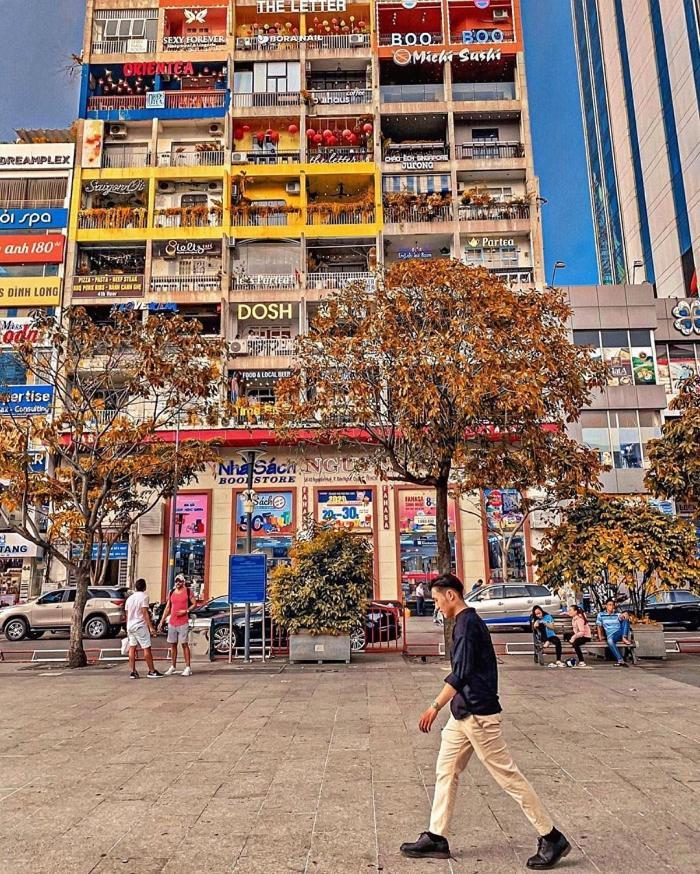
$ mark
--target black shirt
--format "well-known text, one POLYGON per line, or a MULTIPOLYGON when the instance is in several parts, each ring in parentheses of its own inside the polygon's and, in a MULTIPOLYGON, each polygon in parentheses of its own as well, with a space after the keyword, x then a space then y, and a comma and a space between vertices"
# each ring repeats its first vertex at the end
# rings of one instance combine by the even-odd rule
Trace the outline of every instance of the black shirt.
POLYGON ((453 632, 453 641, 450 655, 452 671, 444 680, 457 691, 450 704, 451 712, 455 719, 463 719, 471 715, 493 715, 501 711, 498 695, 498 682, 497 663, 489 631, 486 625, 473 608, 468 607, 457 615, 453 632))

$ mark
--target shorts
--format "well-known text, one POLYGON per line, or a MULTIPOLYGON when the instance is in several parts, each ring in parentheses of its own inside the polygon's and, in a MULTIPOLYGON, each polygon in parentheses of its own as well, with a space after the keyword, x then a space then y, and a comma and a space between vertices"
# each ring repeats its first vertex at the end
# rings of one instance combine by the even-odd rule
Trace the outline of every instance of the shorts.
POLYGON ((167 641, 170 644, 189 644, 189 625, 187 624, 176 626, 169 625, 168 624, 167 641))
POLYGON ((130 647, 140 646, 143 650, 151 647, 151 636, 148 629, 145 625, 135 626, 136 627, 127 628, 127 634, 130 647))

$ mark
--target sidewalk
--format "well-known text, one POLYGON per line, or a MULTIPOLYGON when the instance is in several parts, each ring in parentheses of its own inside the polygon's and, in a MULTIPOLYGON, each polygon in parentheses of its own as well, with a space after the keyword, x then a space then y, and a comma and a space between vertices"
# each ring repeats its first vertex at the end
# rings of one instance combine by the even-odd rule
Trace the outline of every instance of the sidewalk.
MULTIPOLYGON (((397 846, 426 828, 439 732, 424 737, 415 727, 419 713, 431 701, 447 671, 443 666, 388 657, 362 659, 350 667, 238 668, 203 664, 192 678, 129 681, 125 667, 61 673, 7 666, 0 668, 0 871, 4 874, 224 874, 307 874, 399 874, 506 874, 521 872, 537 841, 514 802, 501 793, 475 759, 462 780, 452 844, 455 857, 451 862, 404 860, 397 846)), ((534 784, 575 847, 560 870, 619 874, 698 871, 700 847, 700 687, 673 680, 669 667, 549 672, 512 659, 500 671, 505 730, 517 761, 534 784)))

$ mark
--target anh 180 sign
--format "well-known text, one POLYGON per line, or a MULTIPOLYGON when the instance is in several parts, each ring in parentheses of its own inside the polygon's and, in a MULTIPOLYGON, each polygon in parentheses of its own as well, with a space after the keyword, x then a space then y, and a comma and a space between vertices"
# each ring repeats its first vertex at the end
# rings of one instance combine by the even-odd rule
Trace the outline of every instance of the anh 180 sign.
POLYGON ((60 264, 63 260, 66 237, 62 234, 47 234, 42 236, 34 235, 16 235, 0 236, 0 264, 60 264))

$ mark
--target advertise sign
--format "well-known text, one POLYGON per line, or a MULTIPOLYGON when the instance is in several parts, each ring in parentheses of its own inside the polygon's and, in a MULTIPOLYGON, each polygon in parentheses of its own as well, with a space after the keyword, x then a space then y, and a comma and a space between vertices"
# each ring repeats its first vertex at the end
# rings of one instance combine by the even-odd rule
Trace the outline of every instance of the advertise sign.
POLYGON ((208 495, 204 494, 198 495, 178 495, 176 503, 176 538, 181 539, 206 539, 207 533, 208 505, 208 495))
MULTIPOLYGON (((126 560, 129 556, 129 545, 128 541, 117 541, 112 544, 109 553, 109 560, 126 560)), ((98 561, 98 554, 104 560, 107 555, 107 544, 101 544, 101 551, 98 544, 93 542, 91 552, 91 561, 98 561)), ((81 558, 83 549, 82 545, 75 545, 71 547, 72 558, 81 558)))
POLYGON ((65 228, 68 223, 68 210, 63 208, 41 208, 35 209, 11 208, 9 209, 0 209, 0 230, 15 229, 22 230, 26 229, 45 230, 65 228))
POLYGON ((468 245, 472 248, 492 249, 499 248, 506 248, 513 247, 516 241, 512 238, 493 238, 485 237, 479 238, 473 237, 468 240, 468 245))
POLYGON ((656 379, 653 353, 651 347, 631 347, 632 367, 634 375, 634 381, 636 385, 656 384, 656 379))
POLYGON ((50 411, 54 390, 53 386, 43 385, 11 385, 0 387, 0 415, 21 417, 26 416, 45 415, 50 411))
POLYGON ((233 604, 256 603, 264 603, 267 599, 267 556, 262 554, 254 555, 231 555, 229 562, 229 602, 233 604))
MULTIPOLYGON (((291 536, 294 532, 294 504, 292 492, 261 492, 255 494, 252 518, 252 531, 253 537, 291 536)), ((243 503, 243 495, 239 494, 237 498, 236 516, 237 520, 237 531, 240 536, 245 536, 247 529, 247 521, 243 503)))
POLYGON ((194 76, 194 67, 192 62, 186 61, 158 62, 154 61, 147 62, 131 62, 123 64, 123 74, 125 77, 138 76, 153 76, 157 75, 178 76, 194 76))
MULTIPOLYGON (((434 490, 406 489, 398 492, 398 505, 399 529, 400 533, 436 534, 436 515, 435 494, 434 490)), ((450 532, 456 532, 456 507, 452 501, 448 501, 448 526, 450 532)))
POLYGON ((503 531, 512 531, 519 527, 524 519, 521 509, 521 495, 516 489, 484 489, 484 500, 488 530, 503 531))
POLYGON ((96 119, 86 119, 84 122, 84 127, 82 151, 82 167, 86 169, 89 168, 100 168, 102 164, 102 157, 104 141, 104 122, 96 119))
POLYGON ((154 256, 164 258, 169 258, 190 257, 221 254, 221 241, 169 240, 171 241, 158 241, 153 244, 154 256))
POLYGON ((222 35, 210 34, 196 35, 198 34, 188 34, 184 36, 165 36, 163 39, 163 45, 164 49, 169 50, 183 49, 210 50, 215 49, 226 45, 226 37, 222 35))
POLYGON ((368 489, 334 489, 319 491, 317 499, 318 518, 320 522, 330 524, 334 527, 350 531, 354 533, 371 533, 373 529, 373 508, 372 491, 368 489))
POLYGON ((87 298, 96 297, 101 298, 142 297, 144 293, 144 277, 140 275, 125 274, 121 275, 87 276, 76 276, 73 280, 73 298, 87 298))
POLYGON ((0 532, 0 558, 11 558, 18 559, 36 557, 38 549, 37 545, 17 534, 6 532, 0 532))
POLYGON ((59 277, 0 277, 0 306, 11 307, 56 306, 60 304, 60 291, 61 281, 59 277))
POLYGON ((59 264, 63 261, 66 237, 62 234, 49 234, 42 236, 16 235, 0 236, 0 264, 59 264))
POLYGON ((400 248, 397 250, 398 260, 423 260, 432 258, 432 250, 425 248, 421 245, 417 244, 409 248, 400 248))
POLYGON ((24 342, 29 342, 35 344, 39 343, 41 338, 41 333, 38 328, 34 327, 34 319, 27 317, 6 317, 0 319, 0 347, 12 347, 24 342))

